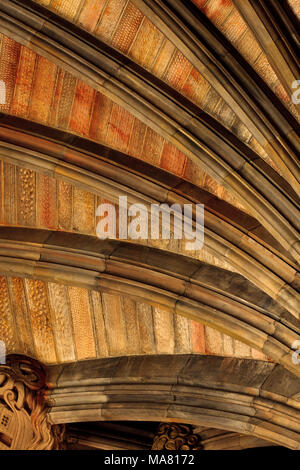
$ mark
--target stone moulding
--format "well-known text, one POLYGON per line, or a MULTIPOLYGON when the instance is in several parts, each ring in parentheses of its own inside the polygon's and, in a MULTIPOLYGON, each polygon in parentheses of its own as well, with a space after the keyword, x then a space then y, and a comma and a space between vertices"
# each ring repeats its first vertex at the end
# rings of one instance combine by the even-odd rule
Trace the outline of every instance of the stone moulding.
POLYGON ((95 237, 60 232, 2 227, 0 231, 1 248, 0 269, 4 274, 57 282, 102 290, 144 299, 151 304, 188 317, 221 331, 261 351, 300 377, 300 367, 292 361, 292 344, 299 338, 299 329, 291 327, 286 320, 286 313, 265 294, 250 284, 241 276, 187 257, 165 252, 161 250, 132 244, 115 240, 100 241, 95 237))
POLYGON ((63 179, 76 185, 80 182, 87 190, 106 197, 113 202, 116 197, 116 191, 126 194, 132 202, 155 203, 205 203, 205 246, 215 256, 223 258, 248 279, 264 291, 295 316, 299 315, 300 307, 298 290, 299 276, 296 264, 292 262, 290 256, 266 230, 252 217, 247 215, 183 180, 144 163, 139 162, 138 168, 142 173, 143 181, 135 169, 136 160, 103 147, 84 139, 78 138, 64 132, 52 130, 51 135, 55 142, 44 139, 47 128, 24 120, 2 115, 2 123, 7 125, 0 127, 0 135, 6 143, 1 143, 0 154, 8 162, 25 165, 40 172, 48 174, 57 179, 63 179), (129 168, 124 168, 107 161, 100 160, 98 156, 101 152, 109 155, 123 166, 127 157, 129 168), (30 135, 19 131, 23 127, 29 129, 30 135), (62 144, 66 139, 72 146, 62 144), (43 140, 32 133, 43 135, 43 140), (23 145, 17 148, 15 144, 23 145), (259 246, 259 250, 253 248, 259 246))
POLYGON ((259 0, 254 3, 247 0, 234 0, 234 4, 254 35, 284 87, 288 95, 291 96, 293 92, 292 83, 299 78, 299 61, 297 57, 298 48, 297 39, 298 34, 296 25, 288 15, 289 6, 286 1, 280 2, 271 2, 267 0, 259 0))
POLYGON ((216 357, 186 355, 160 356, 138 356, 91 360, 49 367, 49 394, 52 404, 49 416, 54 423, 93 421, 136 420, 186 423, 195 426, 208 426, 249 435, 294 449, 300 449, 300 412, 298 399, 300 390, 299 380, 279 365, 258 361, 216 357))
MULTIPOLYGON (((176 0, 133 0, 133 2, 156 26, 166 37, 170 38, 175 45, 201 73, 207 80, 219 93, 251 132, 266 151, 281 169, 283 173, 293 186, 296 192, 299 192, 299 166, 297 160, 297 152, 299 152, 298 124, 289 114, 279 99, 255 71, 239 53, 230 42, 198 8, 191 3, 187 5, 176 0)), ((246 1, 235 0, 235 4, 240 5, 245 8, 246 1)), ((264 2, 260 1, 270 7, 270 2, 264 2)), ((284 54, 284 60, 288 60, 287 54, 284 54)), ((261 34, 261 29, 256 33, 261 34)))
POLYGON ((45 9, 41 9, 34 5, 34 9, 29 8, 30 2, 26 1, 27 7, 16 0, 0 1, 0 8, 3 12, 3 18, 0 22, 1 31, 63 66, 91 85, 96 89, 101 91, 123 106, 140 119, 144 119, 158 132, 194 160, 201 163, 207 172, 240 200, 296 260, 300 261, 299 222, 299 210, 281 192, 274 183, 259 167, 259 157, 223 126, 182 97, 178 96, 166 86, 162 90, 160 81, 143 70, 127 58, 95 38, 45 9), (62 22, 63 28, 59 26, 54 22, 62 22))

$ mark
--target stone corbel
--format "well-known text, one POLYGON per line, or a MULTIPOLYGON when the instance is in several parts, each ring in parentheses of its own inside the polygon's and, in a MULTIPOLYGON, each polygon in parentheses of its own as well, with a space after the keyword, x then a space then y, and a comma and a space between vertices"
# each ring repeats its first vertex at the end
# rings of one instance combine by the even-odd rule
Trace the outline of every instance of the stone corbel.
POLYGON ((17 355, 7 356, 6 364, 0 365, 0 450, 49 450, 58 447, 56 435, 52 430, 50 421, 48 415, 48 405, 45 399, 46 383, 46 375, 44 367, 37 361, 25 356, 17 355))

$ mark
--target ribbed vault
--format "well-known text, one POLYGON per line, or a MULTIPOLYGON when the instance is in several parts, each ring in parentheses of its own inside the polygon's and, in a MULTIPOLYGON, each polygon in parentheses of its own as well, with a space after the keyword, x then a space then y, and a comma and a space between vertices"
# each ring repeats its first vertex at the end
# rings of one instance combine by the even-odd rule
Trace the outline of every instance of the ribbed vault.
MULTIPOLYGON (((88 43, 93 37, 86 38, 84 50, 80 44, 82 40, 82 34, 67 33, 66 29, 58 29, 50 18, 46 23, 48 31, 44 35, 42 26, 39 40, 46 43, 42 49, 37 45, 31 44, 41 52, 46 49, 48 56, 57 61, 56 51, 51 52, 50 39, 55 37, 56 41, 60 41, 60 50, 74 73, 78 74, 78 67, 84 67, 82 78, 124 106, 137 117, 145 121, 158 132, 185 152, 193 160, 202 163, 204 169, 227 189, 251 211, 281 243, 298 261, 300 251, 297 232, 298 221, 297 210, 293 201, 283 195, 281 190, 270 181, 270 177, 266 178, 250 149, 245 146, 224 128, 207 115, 192 108, 188 102, 178 104, 167 88, 161 91, 148 73, 141 70, 136 71, 136 65, 113 49, 107 50, 99 40, 96 44, 88 43), (67 46, 64 44, 68 36, 67 46)), ((20 9, 6 1, 4 6, 10 8, 12 14, 20 15, 23 22, 16 36, 30 46, 30 31, 22 38, 28 17, 28 9, 20 5, 20 9)), ((45 17, 39 17, 35 11, 31 10, 33 18, 29 21, 45 21, 45 17)), ((19 27, 15 19, 11 24, 12 29, 19 27)), ((293 174, 298 174, 296 168, 293 174)))
MULTIPOLYGON (((236 433, 233 437, 261 445, 268 442, 298 450, 300 441, 299 395, 299 365, 292 356, 300 333, 299 223, 300 187, 299 150, 299 104, 292 100, 293 82, 299 78, 298 0, 280 2, 261 0, 197 0, 188 2, 173 0, 0 0, 0 78, 6 86, 6 100, 0 107, 0 340, 5 342, 9 353, 26 354, 48 365, 52 422, 57 423, 87 421, 174 421, 236 433), (98 240, 96 206, 109 202, 117 208, 119 196, 127 196, 128 204, 140 203, 148 210, 152 204, 204 204, 205 238, 202 250, 188 251, 183 240, 174 239, 174 221, 169 239, 111 240, 98 240)), ((192 228, 197 223, 193 212, 192 228)))

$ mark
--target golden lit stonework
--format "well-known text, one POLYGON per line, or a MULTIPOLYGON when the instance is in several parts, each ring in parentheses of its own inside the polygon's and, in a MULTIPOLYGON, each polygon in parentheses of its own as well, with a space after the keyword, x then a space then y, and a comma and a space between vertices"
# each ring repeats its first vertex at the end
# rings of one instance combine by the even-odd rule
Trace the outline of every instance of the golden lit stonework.
POLYGON ((47 414, 47 406, 44 399, 45 383, 45 372, 42 366, 38 362, 28 358, 25 356, 13 355, 8 357, 6 365, 0 365, 0 450, 48 450, 52 448, 54 443, 54 439, 51 433, 51 426, 47 414))

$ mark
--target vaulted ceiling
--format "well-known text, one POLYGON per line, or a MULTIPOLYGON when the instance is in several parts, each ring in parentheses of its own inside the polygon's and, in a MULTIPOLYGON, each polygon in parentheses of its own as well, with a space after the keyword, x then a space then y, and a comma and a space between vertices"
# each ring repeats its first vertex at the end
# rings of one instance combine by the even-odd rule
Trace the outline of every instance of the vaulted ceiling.
MULTIPOLYGON (((6 85, 6 102, 0 105, 0 340, 5 341, 8 352, 30 355, 54 369, 71 362, 77 372, 85 360, 104 370, 102 361, 137 356, 158 358, 162 355, 194 357, 223 359, 225 374, 219 382, 214 376, 212 389, 243 393, 241 360, 257 369, 262 366, 282 384, 299 384, 300 366, 292 360, 293 343, 299 339, 300 285, 300 223, 299 106, 293 98, 293 84, 299 77, 299 0, 192 0, 0 0, 0 78, 6 85), (127 195, 129 203, 205 204, 205 240, 202 250, 190 251, 171 232, 171 240, 98 240, 96 208, 102 201, 117 204, 119 195, 127 195), (235 378, 226 385, 226 374, 230 369, 235 378)), ((300 445, 300 421, 270 415, 253 407, 243 415, 259 416, 259 424, 240 428, 219 419, 205 423, 204 417, 192 424, 244 433, 278 444, 283 435, 289 448, 300 445)), ((277 411, 285 403, 287 415, 299 412, 298 389, 289 395, 287 385, 278 391, 271 377, 268 391, 249 391, 249 397, 262 394, 277 411)), ((154 416, 137 412, 137 419, 157 420, 154 416)), ((53 397, 60 393, 55 378, 53 397)), ((219 413, 228 413, 227 402, 219 413)), ((68 422, 63 415, 54 422, 68 422)), ((117 414, 111 419, 126 419, 117 414)))

